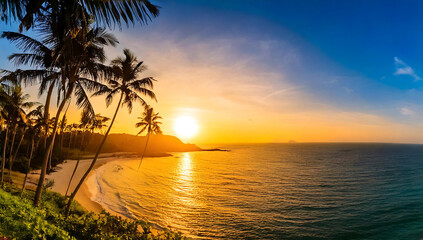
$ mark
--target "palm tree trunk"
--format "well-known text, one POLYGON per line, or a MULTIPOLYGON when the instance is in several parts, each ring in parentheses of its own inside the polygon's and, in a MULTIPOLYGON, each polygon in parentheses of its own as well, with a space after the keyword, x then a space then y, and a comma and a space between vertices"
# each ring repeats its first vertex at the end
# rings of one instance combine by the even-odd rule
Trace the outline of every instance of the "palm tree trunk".
POLYGON ((65 195, 66 197, 68 192, 68 191, 70 187, 72 180, 76 172, 79 165, 82 153, 82 150, 81 152, 83 145, 83 143, 85 136, 86 133, 84 132, 82 136, 82 139, 80 145, 80 151, 78 157, 78 159, 72 174, 68 184, 67 189, 65 195))
POLYGON ((49 155, 49 153, 52 149, 54 144, 55 137, 57 129, 58 121, 62 110, 63 110, 65 103, 69 100, 71 95, 73 91, 74 85, 72 84, 69 88, 68 92, 67 92, 65 97, 59 107, 57 111, 55 120, 53 128, 52 138, 49 142, 47 148, 43 157, 41 173, 34 198, 33 204, 37 206, 39 205, 43 188, 47 167, 49 155))
POLYGON ((15 138, 18 125, 16 124, 15 123, 15 127, 14 127, 12 139, 11 146, 9 153, 9 178, 11 181, 11 169, 10 167, 12 162, 13 154, 13 150, 15 138))
POLYGON ((49 111, 51 99, 55 84, 54 82, 50 84, 47 94, 46 101, 44 107, 44 114, 45 134, 45 138, 43 143, 43 147, 45 150, 47 146, 48 130, 48 129, 49 111))
POLYGON ((11 160, 9 168, 9 172, 13 171, 12 170, 12 167, 15 160, 17 156, 19 150, 24 138, 25 134, 26 131, 24 130, 23 132, 20 140, 14 155, 13 154, 13 158, 11 158, 11 160))
POLYGON ((51 170, 51 161, 53 153, 54 145, 53 146, 53 147, 49 154, 48 165, 47 170, 47 174, 50 174, 51 170))
POLYGON ((30 165, 32 158, 34 150, 34 136, 32 137, 31 148, 30 153, 28 161, 28 170, 25 175, 25 178, 24 179, 22 188, 21 193, 20 195, 22 196, 24 192, 26 184, 27 178, 28 178, 28 174, 30 170, 30 165))
POLYGON ((70 196, 68 200, 65 211, 65 216, 68 216, 70 211, 71 204, 76 195, 78 191, 93 168, 97 160, 103 146, 112 127, 116 117, 122 101, 123 97, 123 93, 122 91, 121 96, 119 102, 116 109, 115 113, 107 131, 101 143, 91 164, 83 176, 78 184, 75 189, 70 196))
POLYGON ((66 118, 66 115, 70 105, 71 101, 69 101, 69 103, 62 118, 62 123, 60 133, 60 156, 64 156, 62 154, 63 146, 64 136, 63 132, 65 127, 65 122, 64 122, 66 118))
POLYGON ((8 138, 9 132, 9 128, 6 128, 5 139, 3 149, 2 167, 1 170, 1 179, 0 179, 2 184, 3 184, 4 178, 5 167, 6 157, 6 151, 8 138))
POLYGON ((71 149, 71 145, 73 133, 73 131, 71 130, 69 138, 68 149, 67 153, 66 154, 66 159, 68 159, 70 150, 71 149))
POLYGON ((141 158, 137 171, 139 171, 139 169, 142 163, 144 155, 145 155, 146 150, 150 135, 150 131, 151 131, 150 127, 149 127, 147 135, 147 138, 143 153, 142 154, 141 158))

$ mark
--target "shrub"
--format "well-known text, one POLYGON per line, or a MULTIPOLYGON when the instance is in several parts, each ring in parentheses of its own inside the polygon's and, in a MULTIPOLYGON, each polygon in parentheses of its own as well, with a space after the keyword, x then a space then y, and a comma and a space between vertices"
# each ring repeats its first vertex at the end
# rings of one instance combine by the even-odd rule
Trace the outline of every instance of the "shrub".
POLYGON ((48 222, 45 218, 46 213, 44 209, 34 208, 28 201, 22 201, 19 197, 10 195, 2 190, 0 190, 0 232, 5 235, 12 237, 15 239, 76 239, 69 235, 66 231, 59 227, 48 222))
POLYGON ((0 189, 0 236, 4 235, 16 239, 124 239, 178 240, 187 239, 180 234, 169 231, 163 231, 156 235, 152 234, 150 224, 141 220, 135 221, 127 220, 117 216, 114 216, 104 211, 100 214, 88 213, 75 201, 73 203, 70 216, 66 219, 61 213, 67 201, 64 196, 47 190, 43 192, 40 208, 32 207, 32 200, 35 192, 30 191, 26 191, 22 197, 12 196, 21 194, 19 189, 13 185, 5 185, 4 190, 0 189))

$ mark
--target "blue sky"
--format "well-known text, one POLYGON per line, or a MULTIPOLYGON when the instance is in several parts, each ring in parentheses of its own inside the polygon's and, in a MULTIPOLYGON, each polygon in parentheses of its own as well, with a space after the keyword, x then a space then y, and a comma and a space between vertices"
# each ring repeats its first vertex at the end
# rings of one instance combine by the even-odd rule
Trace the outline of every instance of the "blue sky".
MULTIPOLYGON (((112 58, 120 53, 121 49, 128 47, 134 50, 149 66, 149 72, 160 79, 158 89, 162 94, 158 105, 169 118, 177 114, 174 109, 198 109, 229 116, 233 108, 240 109, 238 115, 245 119, 245 127, 251 122, 263 120, 261 116, 272 118, 274 124, 279 122, 294 129, 290 136, 296 139, 318 141, 313 135, 300 132, 303 125, 294 126, 297 118, 303 118, 304 125, 309 121, 318 122, 322 131, 338 125, 340 130, 331 138, 323 139, 329 141, 357 141, 357 136, 348 138, 348 133, 342 133, 342 123, 355 124, 353 129, 362 129, 356 134, 374 131, 373 135, 366 136, 363 141, 423 142, 422 138, 415 133, 423 121, 423 67, 423 1, 361 1, 289 0, 285 1, 267 0, 254 1, 246 0, 183 0, 177 1, 159 0, 154 2, 162 7, 161 15, 147 26, 137 26, 115 32, 121 44, 115 49, 108 49, 108 55, 112 58), (376 133, 396 129, 395 137, 386 139, 385 135, 376 133), (204 95, 215 101, 204 108, 204 95), (189 101, 181 100, 182 96, 189 96, 189 101), (212 94, 209 89, 215 90, 212 94)), ((0 65, 11 68, 4 57, 15 51, 12 45, 0 39, 0 48, 5 49, 0 60, 0 65)), ((284 141, 288 139, 268 135, 265 141, 284 141)), ((282 134, 287 130, 282 127, 278 133, 282 134)), ((228 121, 223 117, 214 122, 228 121)), ((317 134, 320 130, 308 129, 317 134)), ((122 126, 121 131, 131 131, 122 126)), ((6 28, 16 29, 15 25, 6 28)))
POLYGON ((200 1, 163 2, 163 15, 153 25, 170 24, 172 29, 182 38, 184 34, 198 36, 199 41, 216 38, 243 38, 253 44, 262 41, 273 41, 272 54, 264 55, 262 49, 252 46, 245 46, 237 51, 239 57, 260 56, 258 62, 271 70, 279 70, 291 76, 291 82, 300 86, 321 100, 337 107, 372 112, 400 120, 401 108, 413 108, 416 114, 420 108, 422 98, 420 93, 422 85, 419 75, 423 74, 421 66, 423 54, 423 2, 419 1, 278 1, 271 0, 253 1, 200 1), (293 49, 301 60, 299 64, 283 61, 287 53, 285 49, 280 49, 287 46, 293 49))

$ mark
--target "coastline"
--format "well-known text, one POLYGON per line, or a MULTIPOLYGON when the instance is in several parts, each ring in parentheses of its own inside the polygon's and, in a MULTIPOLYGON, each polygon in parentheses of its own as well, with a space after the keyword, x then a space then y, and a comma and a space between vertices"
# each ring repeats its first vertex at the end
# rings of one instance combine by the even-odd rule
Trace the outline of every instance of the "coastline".
MULTIPOLYGON (((90 182, 92 182, 92 177, 96 177, 95 176, 97 169, 105 164, 110 162, 117 161, 119 157, 115 155, 111 157, 107 157, 99 158, 93 168, 93 169, 80 189, 74 199, 79 202, 87 211, 92 211, 96 213, 100 213, 101 211, 106 210, 102 205, 92 200, 93 194, 93 188, 96 188, 98 186, 91 186, 90 182)), ((47 179, 55 181, 51 190, 59 193, 65 195, 68 184, 73 171, 76 164, 78 160, 66 160, 65 162, 57 166, 56 171, 47 176, 47 179)), ((68 192, 68 195, 75 188, 82 176, 86 171, 91 163, 91 159, 84 159, 80 161, 77 171, 74 176, 72 183, 68 192)), ((109 212, 116 215, 113 211, 107 211, 109 212)))

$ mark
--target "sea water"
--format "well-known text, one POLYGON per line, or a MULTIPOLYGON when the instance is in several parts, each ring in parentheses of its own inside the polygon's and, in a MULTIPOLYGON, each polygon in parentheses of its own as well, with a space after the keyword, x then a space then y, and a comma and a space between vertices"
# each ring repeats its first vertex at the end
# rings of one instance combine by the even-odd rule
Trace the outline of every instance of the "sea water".
POLYGON ((138 172, 139 159, 121 159, 107 164, 99 168, 93 176, 98 188, 93 198, 107 209, 134 219, 145 219, 158 226, 178 231, 193 238, 217 239, 423 239, 423 145, 387 144, 364 144, 294 143, 292 144, 258 144, 217 146, 231 151, 228 152, 201 152, 175 153, 173 157, 155 158, 145 158, 138 172))

